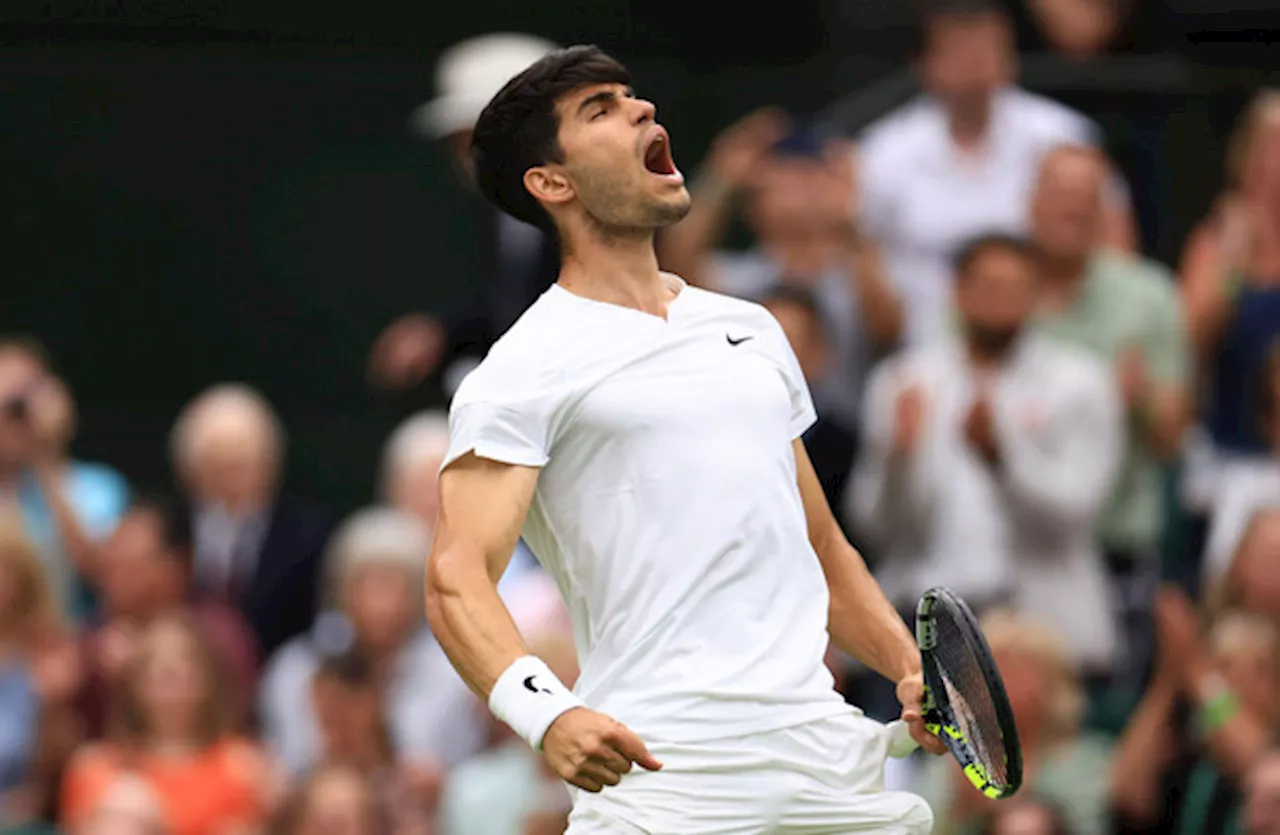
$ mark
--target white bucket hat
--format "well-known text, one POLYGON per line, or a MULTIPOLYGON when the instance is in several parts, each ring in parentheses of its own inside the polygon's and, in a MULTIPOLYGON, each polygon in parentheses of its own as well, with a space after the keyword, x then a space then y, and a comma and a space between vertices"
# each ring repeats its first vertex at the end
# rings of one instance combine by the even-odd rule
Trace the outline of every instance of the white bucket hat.
POLYGON ((556 44, 538 37, 520 33, 491 33, 463 41, 447 49, 438 60, 436 68, 436 85, 437 97, 416 109, 410 119, 413 129, 420 134, 437 139, 472 128, 484 108, 509 80, 549 53, 559 48, 556 44))

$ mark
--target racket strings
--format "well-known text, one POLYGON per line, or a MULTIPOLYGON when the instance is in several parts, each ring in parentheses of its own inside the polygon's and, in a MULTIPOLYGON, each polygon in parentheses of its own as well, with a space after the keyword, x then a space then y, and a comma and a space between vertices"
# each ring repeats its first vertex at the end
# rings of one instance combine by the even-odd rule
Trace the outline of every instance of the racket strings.
POLYGON ((999 786, 1007 786, 1009 782, 1006 750, 995 705, 989 693, 978 650, 954 620, 943 612, 938 612, 935 621, 938 631, 937 650, 939 671, 955 721, 991 782, 999 786))

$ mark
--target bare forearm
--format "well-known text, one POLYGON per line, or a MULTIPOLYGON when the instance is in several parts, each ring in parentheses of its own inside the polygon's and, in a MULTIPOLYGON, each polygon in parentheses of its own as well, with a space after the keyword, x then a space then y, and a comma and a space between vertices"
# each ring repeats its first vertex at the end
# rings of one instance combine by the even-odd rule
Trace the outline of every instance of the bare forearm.
POLYGON ((823 547, 831 550, 822 563, 833 567, 826 570, 830 594, 829 629, 833 640, 838 648, 863 662, 894 683, 920 671, 919 651, 915 641, 903 620, 885 596, 858 551, 840 536, 823 547))
POLYGON ((1246 711, 1242 711, 1208 736, 1207 740, 1210 756, 1224 773, 1242 779, 1258 759, 1268 749, 1271 735, 1266 725, 1246 711))
POLYGON ((499 677, 513 662, 529 653, 516 625, 497 592, 495 584, 479 563, 458 558, 445 553, 433 556, 427 582, 427 614, 432 631, 459 674, 472 690, 486 701, 499 677))

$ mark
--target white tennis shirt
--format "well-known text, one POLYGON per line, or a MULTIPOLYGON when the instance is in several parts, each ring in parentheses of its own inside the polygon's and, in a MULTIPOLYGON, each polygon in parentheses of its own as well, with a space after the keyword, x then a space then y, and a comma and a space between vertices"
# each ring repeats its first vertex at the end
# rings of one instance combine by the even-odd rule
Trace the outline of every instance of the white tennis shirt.
POLYGON ((588 705, 626 724, 650 745, 695 742, 771 731, 847 712, 822 658, 827 647, 828 588, 808 536, 791 443, 816 420, 813 405, 797 362, 778 324, 762 306, 684 285, 680 278, 663 274, 679 291, 666 320, 634 309, 588 300, 554 284, 493 347, 485 360, 464 380, 451 405, 449 463, 470 451, 483 458, 542 469, 522 535, 559 586, 573 621, 581 671, 575 691, 588 705))

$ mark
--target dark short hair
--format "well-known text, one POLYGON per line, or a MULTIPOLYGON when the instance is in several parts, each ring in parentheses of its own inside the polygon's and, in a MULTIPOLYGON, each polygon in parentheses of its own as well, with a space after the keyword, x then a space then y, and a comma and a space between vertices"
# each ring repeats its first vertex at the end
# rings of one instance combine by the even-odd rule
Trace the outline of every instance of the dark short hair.
POLYGON ((782 282, 773 285, 758 297, 758 302, 767 307, 772 304, 791 305, 802 309, 814 323, 819 335, 825 340, 830 338, 830 329, 815 295, 811 290, 786 282, 782 282))
POLYGON ((987 17, 997 17, 1007 22, 1010 20, 1007 8, 998 0, 916 0, 915 11, 918 24, 915 30, 915 39, 913 45, 913 53, 917 56, 923 55, 930 44, 932 29, 937 24, 949 21, 970 20, 987 17))
POLYGON ((622 64, 593 45, 578 45, 550 53, 510 80, 482 111, 474 128, 471 149, 477 185, 486 198, 509 215, 540 228, 554 238, 556 230, 550 216, 524 185, 524 174, 534 166, 565 161, 558 139, 559 120, 555 104, 565 95, 584 86, 610 83, 631 84, 630 73, 622 64))
POLYGON ((1033 259, 1035 254, 1035 247, 1023 237, 1001 233, 990 233, 971 239, 961 247, 953 262, 954 271, 957 279, 964 277, 969 273, 976 261, 989 252, 1000 251, 1011 253, 1029 261, 1033 259))
POLYGON ((143 493, 133 500, 129 509, 130 513, 147 514, 155 519, 164 549, 175 559, 180 560, 185 569, 191 569, 193 549, 193 533, 190 513, 182 503, 167 494, 159 493, 143 493))

